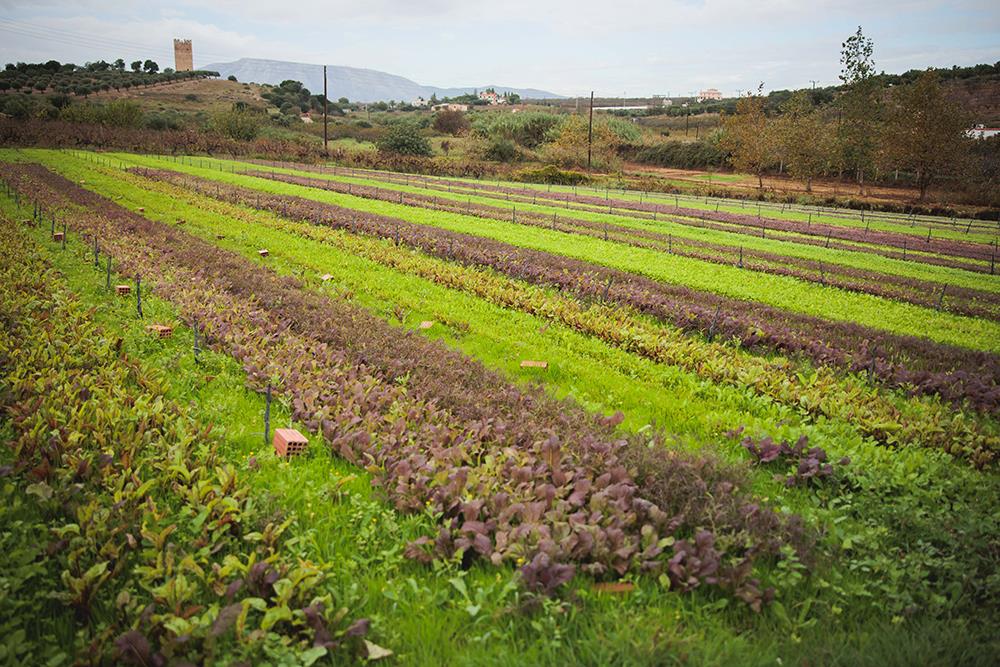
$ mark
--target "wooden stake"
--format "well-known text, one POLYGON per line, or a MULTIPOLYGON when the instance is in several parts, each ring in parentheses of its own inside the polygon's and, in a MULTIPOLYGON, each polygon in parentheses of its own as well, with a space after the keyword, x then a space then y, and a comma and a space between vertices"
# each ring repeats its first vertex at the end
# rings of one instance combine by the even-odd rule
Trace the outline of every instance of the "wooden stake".
POLYGON ((137 308, 138 317, 141 318, 143 317, 142 307, 141 292, 141 277, 138 273, 136 276, 136 286, 137 308))
POLYGON ((272 398, 272 388, 270 384, 267 384, 265 395, 266 399, 264 419, 264 441, 265 445, 269 444, 270 438, 270 414, 272 398))

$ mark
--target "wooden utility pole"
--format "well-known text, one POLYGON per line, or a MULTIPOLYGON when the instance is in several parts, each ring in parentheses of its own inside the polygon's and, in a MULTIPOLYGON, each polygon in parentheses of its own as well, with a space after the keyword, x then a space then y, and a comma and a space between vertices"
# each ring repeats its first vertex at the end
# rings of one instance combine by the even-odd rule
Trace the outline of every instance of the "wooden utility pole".
POLYGON ((592 140, 593 118, 593 109, 594 93, 592 90, 590 98, 589 123, 588 128, 588 155, 587 168, 590 172, 592 159, 592 140))
POLYGON ((324 79, 324 156, 328 156, 328 97, 327 74, 327 66, 323 65, 324 79))

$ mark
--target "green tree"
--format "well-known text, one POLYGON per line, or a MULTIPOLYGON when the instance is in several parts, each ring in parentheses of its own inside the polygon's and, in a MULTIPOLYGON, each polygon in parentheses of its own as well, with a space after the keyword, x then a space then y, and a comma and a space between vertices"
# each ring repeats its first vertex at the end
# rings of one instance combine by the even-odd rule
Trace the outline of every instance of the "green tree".
POLYGON ((142 61, 138 60, 132 62, 130 66, 133 72, 139 73, 142 69, 142 61))
POLYGON ((153 74, 157 73, 159 70, 159 65, 154 61, 147 59, 143 64, 143 70, 148 73, 153 74))
POLYGON ((969 139, 966 134, 972 119, 955 103, 947 98, 941 87, 938 73, 928 69, 912 84, 895 88, 890 100, 882 145, 886 159, 893 165, 914 172, 921 202, 925 199, 929 186, 941 176, 958 171, 969 152, 969 139))
POLYGON ((812 181, 829 167, 834 144, 829 126, 824 120, 821 113, 814 105, 808 91, 802 90, 795 93, 781 105, 782 115, 775 128, 778 147, 790 174, 795 178, 805 181, 807 192, 811 192, 812 181))
POLYGON ((860 194, 864 193, 865 174, 873 168, 876 155, 878 129, 881 113, 879 80, 875 75, 872 40, 864 35, 860 26, 842 45, 841 61, 842 69, 840 78, 844 85, 844 91, 838 100, 841 115, 838 131, 843 166, 855 172, 860 194))
POLYGON ((723 123, 723 134, 720 141, 721 147, 730 154, 729 161, 736 171, 757 175, 759 188, 763 189, 762 174, 775 162, 776 150, 773 127, 764 113, 764 98, 762 94, 763 84, 761 84, 756 95, 750 94, 738 100, 735 114, 727 116, 723 123))
POLYGON ((209 125, 211 129, 232 139, 240 141, 251 141, 259 135, 264 119, 262 113, 243 105, 234 105, 232 109, 228 111, 215 113, 212 117, 209 125))
POLYGON ((391 125, 387 134, 377 143, 378 151, 402 155, 431 156, 432 150, 427 138, 422 135, 416 125, 408 122, 398 122, 391 125))
POLYGON ((122 127, 135 128, 140 127, 143 123, 144 115, 142 109, 137 103, 122 99, 113 101, 103 107, 100 117, 100 123, 115 127, 122 127))
POLYGON ((114 61, 113 66, 116 71, 123 72, 125 69, 125 63, 123 59, 119 58, 114 61))

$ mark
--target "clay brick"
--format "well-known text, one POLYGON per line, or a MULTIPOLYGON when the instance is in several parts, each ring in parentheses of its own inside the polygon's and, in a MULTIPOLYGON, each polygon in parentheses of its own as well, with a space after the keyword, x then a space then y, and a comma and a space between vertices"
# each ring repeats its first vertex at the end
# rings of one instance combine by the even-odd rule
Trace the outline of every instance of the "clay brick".
POLYGON ((137 212, 142 213, 146 212, 145 211, 144 207, 139 207, 138 209, 137 207, 137 212))
POLYGON ((157 334, 159 338, 166 338, 172 335, 172 327, 164 325, 153 324, 146 327, 147 332, 153 333, 157 334))
POLYGON ((327 273, 321 276, 321 280, 325 282, 331 280, 333 276, 332 275, 327 273))
POLYGON ((221 240, 225 238, 224 235, 220 234, 217 234, 216 237, 217 239, 221 240))
POLYGON ((259 249, 258 254, 262 257, 266 257, 269 255, 269 251, 266 249, 259 249))
POLYGON ((186 221, 183 219, 178 219, 177 221, 177 225, 182 225, 186 224, 186 221))
POLYGON ((130 294, 131 290, 131 285, 116 285, 116 293, 122 296, 130 294))
POLYGON ((280 428, 275 430, 273 438, 273 444, 276 454, 283 457, 304 454, 308 446, 308 441, 301 433, 294 429, 280 428))
POLYGON ((545 369, 548 367, 548 363, 546 361, 524 360, 519 364, 523 368, 534 368, 545 369))
POLYGON ((62 241, 64 237, 64 233, 62 232, 54 232, 53 235, 53 240, 58 241, 62 241))
POLYGON ((430 329, 434 325, 434 321, 422 321, 418 326, 419 329, 424 330, 430 329))

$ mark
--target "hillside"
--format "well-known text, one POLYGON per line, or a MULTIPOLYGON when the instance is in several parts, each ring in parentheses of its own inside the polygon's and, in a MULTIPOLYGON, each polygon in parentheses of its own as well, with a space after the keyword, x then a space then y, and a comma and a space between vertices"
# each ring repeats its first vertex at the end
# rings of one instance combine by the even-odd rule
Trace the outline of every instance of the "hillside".
MULTIPOLYGON (((335 100, 341 97, 360 102, 370 102, 396 100, 409 101, 419 97, 427 99, 436 94, 438 98, 457 96, 492 87, 499 92, 511 91, 525 98, 560 98, 555 93, 534 89, 490 84, 475 86, 444 88, 419 84, 404 77, 371 69, 340 66, 328 66, 329 98, 335 100)), ((243 58, 236 61, 207 65, 203 68, 218 72, 223 79, 233 75, 240 81, 259 83, 277 84, 285 80, 301 81, 311 92, 321 93, 323 89, 323 65, 250 58, 243 58)))

